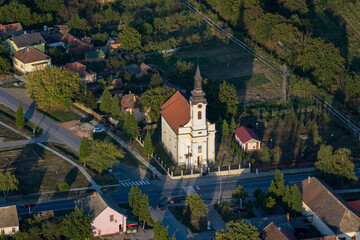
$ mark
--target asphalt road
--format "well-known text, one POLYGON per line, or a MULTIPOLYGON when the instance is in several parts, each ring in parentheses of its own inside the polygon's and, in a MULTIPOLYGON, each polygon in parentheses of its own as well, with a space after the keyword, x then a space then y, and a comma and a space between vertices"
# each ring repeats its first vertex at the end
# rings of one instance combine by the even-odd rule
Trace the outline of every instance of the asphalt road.
MULTIPOLYGON (((25 114, 25 118, 29 120, 35 124, 43 130, 43 134, 42 137, 49 140, 49 141, 54 142, 65 144, 69 146, 78 151, 80 144, 80 139, 59 125, 54 121, 35 111, 34 105, 28 106, 23 103, 22 104, 25 114)), ((13 110, 16 111, 19 105, 19 101, 13 97, 2 90, 0 90, 0 103, 13 110)))

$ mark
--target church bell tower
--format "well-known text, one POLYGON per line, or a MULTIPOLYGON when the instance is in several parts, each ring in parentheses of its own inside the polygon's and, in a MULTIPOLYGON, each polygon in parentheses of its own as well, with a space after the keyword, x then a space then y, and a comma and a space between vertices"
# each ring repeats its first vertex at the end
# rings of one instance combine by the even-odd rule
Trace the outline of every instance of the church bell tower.
POLYGON ((202 89, 202 77, 200 73, 200 69, 198 64, 197 68, 196 73, 194 77, 194 88, 191 92, 191 96, 189 100, 190 101, 191 117, 191 121, 192 129, 195 130, 206 130, 207 126, 206 125, 206 110, 207 102, 205 98, 205 94, 203 90, 202 89))

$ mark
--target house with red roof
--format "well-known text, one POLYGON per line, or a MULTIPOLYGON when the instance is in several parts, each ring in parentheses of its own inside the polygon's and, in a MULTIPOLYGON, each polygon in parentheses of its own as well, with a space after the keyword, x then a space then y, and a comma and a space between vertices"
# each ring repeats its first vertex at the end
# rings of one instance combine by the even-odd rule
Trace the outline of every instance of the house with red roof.
POLYGON ((81 78, 83 83, 91 83, 96 81, 96 73, 87 68, 85 65, 77 61, 75 62, 66 64, 65 67, 67 69, 73 72, 74 72, 78 73, 81 78))
POLYGON ((255 150, 259 150, 261 146, 261 140, 252 129, 248 128, 244 126, 241 126, 234 131, 235 135, 235 139, 238 143, 241 148, 245 151, 255 150))
POLYGON ((205 94, 202 89, 202 79, 199 68, 198 66, 194 79, 194 89, 188 102, 182 94, 178 91, 166 102, 161 106, 161 126, 162 132, 161 141, 165 149, 174 160, 178 164, 193 168, 202 168, 215 161, 215 124, 211 124, 206 118, 206 110, 207 102, 205 98, 205 94))

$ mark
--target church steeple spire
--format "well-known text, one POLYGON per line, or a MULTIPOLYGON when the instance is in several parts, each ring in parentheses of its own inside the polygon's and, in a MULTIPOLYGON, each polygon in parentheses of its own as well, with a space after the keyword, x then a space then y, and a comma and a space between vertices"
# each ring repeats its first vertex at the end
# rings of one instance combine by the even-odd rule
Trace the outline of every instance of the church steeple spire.
POLYGON ((190 100, 192 103, 192 104, 196 105, 199 103, 207 104, 205 97, 205 94, 202 89, 202 77, 200 71, 199 65, 197 65, 196 73, 194 77, 194 88, 191 92, 191 95, 190 100))

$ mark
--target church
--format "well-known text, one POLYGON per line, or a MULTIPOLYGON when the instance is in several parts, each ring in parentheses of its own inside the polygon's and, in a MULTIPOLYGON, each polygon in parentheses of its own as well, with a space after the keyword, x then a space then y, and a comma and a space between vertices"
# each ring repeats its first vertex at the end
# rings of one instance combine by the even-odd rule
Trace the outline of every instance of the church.
POLYGON ((207 102, 205 98, 205 94, 202 88, 202 78, 198 65, 194 79, 194 87, 188 102, 178 90, 167 102, 165 102, 161 107, 161 141, 165 149, 177 164, 184 165, 189 168, 201 168, 206 167, 211 163, 215 163, 215 124, 211 124, 206 118, 206 110, 207 102))

